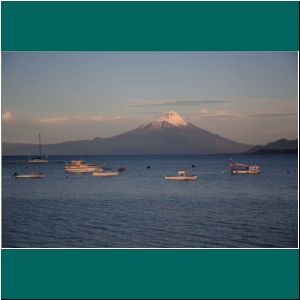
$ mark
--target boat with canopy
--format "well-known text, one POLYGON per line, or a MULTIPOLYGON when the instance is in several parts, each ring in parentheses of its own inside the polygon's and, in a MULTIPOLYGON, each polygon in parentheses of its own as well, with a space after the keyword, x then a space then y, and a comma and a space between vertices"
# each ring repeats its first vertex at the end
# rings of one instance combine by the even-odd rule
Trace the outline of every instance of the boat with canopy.
POLYGON ((82 160, 72 160, 70 164, 66 164, 64 167, 64 170, 69 173, 75 173, 79 174, 84 173, 90 173, 102 170, 100 164, 88 164, 86 163, 82 160))
POLYGON ((230 165, 229 163, 230 169, 230 173, 233 174, 260 174, 261 172, 261 167, 258 165, 250 165, 241 163, 237 163, 230 159, 230 165))

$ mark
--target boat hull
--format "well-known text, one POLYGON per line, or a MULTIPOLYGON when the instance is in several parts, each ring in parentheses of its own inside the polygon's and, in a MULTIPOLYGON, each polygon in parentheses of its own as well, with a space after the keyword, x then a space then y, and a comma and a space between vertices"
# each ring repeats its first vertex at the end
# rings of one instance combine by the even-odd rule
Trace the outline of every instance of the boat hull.
POLYGON ((259 174, 262 172, 259 170, 231 170, 231 174, 259 174))
POLYGON ((197 180, 197 176, 165 176, 164 178, 167 180, 197 180))
POLYGON ((65 171, 68 173, 73 173, 77 174, 84 173, 91 173, 95 171, 95 168, 88 168, 90 167, 84 168, 67 168, 66 166, 65 171))
POLYGON ((37 175, 28 174, 24 174, 22 175, 17 175, 13 177, 16 179, 41 179, 45 177, 43 174, 37 175))
POLYGON ((29 160, 28 163, 48 163, 49 161, 48 160, 38 159, 31 159, 33 160, 29 160))
POLYGON ((120 173, 118 172, 93 172, 93 176, 109 177, 114 176, 116 176, 120 173))

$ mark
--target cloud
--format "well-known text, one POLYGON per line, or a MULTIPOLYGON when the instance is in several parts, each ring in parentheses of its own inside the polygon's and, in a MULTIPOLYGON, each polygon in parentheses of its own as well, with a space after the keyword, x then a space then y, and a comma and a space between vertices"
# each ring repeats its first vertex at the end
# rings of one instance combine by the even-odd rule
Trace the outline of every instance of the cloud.
POLYGON ((254 114, 248 113, 237 112, 225 110, 220 110, 212 111, 205 109, 203 109, 193 114, 194 117, 207 118, 218 118, 223 119, 244 118, 265 118, 290 117, 294 117, 298 115, 295 113, 279 113, 275 112, 259 113, 254 114))
POLYGON ((74 123, 93 122, 109 122, 120 121, 124 120, 124 118, 120 116, 97 115, 96 115, 76 115, 72 116, 63 116, 51 117, 43 118, 39 120, 41 123, 50 124, 70 124, 74 123))
POLYGON ((129 106, 134 107, 144 107, 163 106, 191 106, 195 105, 212 104, 218 104, 228 102, 230 101, 220 100, 209 99, 199 100, 174 100, 154 99, 150 99, 145 101, 129 104, 129 106))
POLYGON ((253 117, 274 117, 272 118, 277 117, 292 117, 297 116, 297 113, 259 113, 255 114, 251 114, 248 116, 253 117))
POLYGON ((271 97, 273 98, 249 98, 246 100, 253 102, 253 101, 264 102, 278 102, 282 103, 291 102, 297 103, 298 99, 293 97, 285 98, 276 97, 271 97))
MULTIPOLYGON (((242 99, 237 98, 233 98, 228 100, 222 99, 193 99, 181 100, 159 99, 141 99, 138 101, 129 104, 130 107, 153 107, 176 106, 196 106, 201 105, 220 104, 227 103, 238 102, 242 99)), ((280 98, 268 98, 250 99, 250 98, 244 103, 251 103, 254 101, 261 103, 265 102, 270 104, 270 102, 277 103, 297 103, 297 99, 293 98, 282 99, 280 98)))
POLYGON ((239 118, 243 116, 243 114, 226 110, 224 110, 210 111, 206 109, 203 109, 194 115, 203 118, 239 118))
POLYGON ((2 116, 2 120, 5 122, 11 121, 13 118, 12 113, 8 111, 7 111, 3 113, 2 116))

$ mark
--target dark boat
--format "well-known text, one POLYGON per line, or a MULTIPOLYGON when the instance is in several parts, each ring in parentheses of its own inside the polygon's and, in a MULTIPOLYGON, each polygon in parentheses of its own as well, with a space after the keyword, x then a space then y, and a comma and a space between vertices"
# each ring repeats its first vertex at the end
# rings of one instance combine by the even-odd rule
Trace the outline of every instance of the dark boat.
POLYGON ((120 172, 124 172, 126 169, 124 165, 120 165, 118 168, 119 173, 120 172))

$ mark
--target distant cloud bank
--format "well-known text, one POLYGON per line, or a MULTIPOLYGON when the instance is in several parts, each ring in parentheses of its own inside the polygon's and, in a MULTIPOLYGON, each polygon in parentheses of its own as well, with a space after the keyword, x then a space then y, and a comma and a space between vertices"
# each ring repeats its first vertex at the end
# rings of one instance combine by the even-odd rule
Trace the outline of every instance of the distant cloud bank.
POLYGON ((228 102, 230 101, 220 100, 209 99, 197 100, 176 100, 156 99, 150 99, 148 100, 142 100, 144 101, 129 104, 129 106, 134 107, 143 107, 164 106, 191 106, 195 105, 212 104, 218 104, 228 102))
POLYGON ((229 118, 263 118, 290 117, 297 117, 297 113, 277 113, 273 112, 259 113, 248 113, 237 112, 225 110, 218 110, 212 111, 205 109, 195 113, 191 116, 202 118, 220 118, 224 119, 229 118))
POLYGON ((62 124, 84 122, 107 122, 120 121, 125 119, 124 117, 120 116, 97 115, 96 115, 75 115, 71 116, 60 116, 43 118, 39 120, 40 122, 48 124, 62 124))

